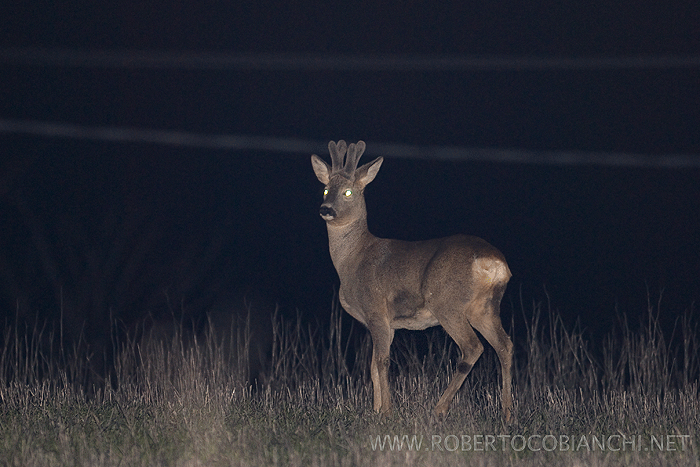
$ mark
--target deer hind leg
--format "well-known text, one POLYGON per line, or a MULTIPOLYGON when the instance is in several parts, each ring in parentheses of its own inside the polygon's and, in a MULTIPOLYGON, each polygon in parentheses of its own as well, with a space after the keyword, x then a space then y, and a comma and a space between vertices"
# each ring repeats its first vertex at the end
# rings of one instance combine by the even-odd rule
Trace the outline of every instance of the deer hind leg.
POLYGON ((390 361, 390 347, 393 340, 394 330, 387 325, 370 331, 372 339, 373 350, 371 364, 371 377, 373 385, 373 406, 375 411, 384 414, 388 414, 391 410, 391 401, 388 377, 388 373, 390 361))
POLYGON ((472 320, 472 324, 476 330, 480 332, 497 353, 501 366, 502 386, 501 399, 504 421, 510 424, 512 417, 512 376, 511 371, 513 355, 513 344, 510 338, 503 328, 500 318, 500 302, 505 286, 494 291, 493 298, 485 302, 484 309, 484 313, 472 320))
POLYGON ((452 379, 435 407, 434 412, 436 416, 441 417, 445 416, 452 400, 483 351, 483 347, 472 327, 462 313, 456 313, 452 319, 446 317, 440 323, 445 330, 453 339, 457 344, 461 352, 461 356, 457 365, 457 369, 452 379))

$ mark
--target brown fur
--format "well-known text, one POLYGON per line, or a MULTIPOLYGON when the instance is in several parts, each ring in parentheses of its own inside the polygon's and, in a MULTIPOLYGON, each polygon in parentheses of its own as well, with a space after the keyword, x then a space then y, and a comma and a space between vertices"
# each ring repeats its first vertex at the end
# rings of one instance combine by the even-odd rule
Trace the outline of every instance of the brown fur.
POLYGON ((497 352, 501 364, 503 417, 510 422, 512 409, 511 376, 513 346, 500 321, 500 301, 511 274, 504 257, 498 250, 480 238, 460 235, 426 241, 414 242, 377 238, 368 231, 364 189, 375 177, 383 161, 381 157, 358 168, 357 164, 365 148, 363 141, 347 146, 344 141, 328 143, 333 165, 329 165, 316 155, 312 155, 312 165, 317 177, 327 187, 320 213, 327 224, 331 257, 340 278, 339 300, 346 311, 369 329, 373 344, 371 374, 374 391, 374 410, 387 414, 392 409, 388 380, 389 352, 395 329, 421 330, 440 324, 456 343, 462 352, 457 371, 434 409, 436 415, 444 417, 454 396, 484 349, 474 330, 478 330, 497 352))

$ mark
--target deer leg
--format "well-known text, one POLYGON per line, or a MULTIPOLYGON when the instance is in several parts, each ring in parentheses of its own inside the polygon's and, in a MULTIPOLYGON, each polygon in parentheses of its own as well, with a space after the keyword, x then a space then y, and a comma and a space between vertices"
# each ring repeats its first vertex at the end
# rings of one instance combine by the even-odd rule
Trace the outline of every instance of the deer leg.
POLYGON ((371 331, 373 349, 371 365, 371 376, 373 385, 374 411, 384 414, 388 414, 391 410, 391 401, 388 377, 388 372, 390 361, 390 347, 393 340, 394 330, 387 325, 375 329, 371 331))
POLYGON ((461 358, 457 365, 457 370, 448 386, 435 407, 434 412, 436 416, 441 417, 445 416, 452 400, 483 351, 483 347, 472 327, 462 313, 451 315, 462 319, 461 320, 455 319, 450 319, 439 322, 448 334, 452 337, 459 347, 461 352, 461 358))
POLYGON ((501 399, 504 421, 510 424, 512 417, 512 376, 511 371, 513 355, 513 344, 510 338, 503 328, 500 318, 500 301, 503 291, 495 294, 492 300, 487 301, 484 307, 485 313, 472 321, 472 325, 476 328, 495 350, 501 364, 502 388, 501 399))

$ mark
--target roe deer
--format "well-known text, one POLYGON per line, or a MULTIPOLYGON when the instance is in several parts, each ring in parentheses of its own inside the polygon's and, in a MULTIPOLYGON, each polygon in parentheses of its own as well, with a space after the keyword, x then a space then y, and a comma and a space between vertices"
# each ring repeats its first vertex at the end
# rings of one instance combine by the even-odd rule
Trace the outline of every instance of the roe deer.
POLYGON ((395 329, 421 330, 440 324, 453 339, 462 351, 457 370, 434 410, 435 416, 444 417, 453 398, 483 351, 483 346, 473 329, 478 330, 496 351, 501 364, 502 386, 501 401, 504 420, 510 423, 512 406, 511 373, 513 345, 500 320, 500 303, 511 273, 501 252, 480 238, 461 235, 432 240, 411 242, 374 237, 368 230, 364 189, 376 176, 383 161, 382 156, 358 168, 358 161, 366 148, 363 141, 348 146, 342 141, 329 143, 332 167, 315 154, 310 157, 314 172, 325 188, 320 214, 327 224, 330 254, 340 279, 339 299, 344 309, 369 329, 373 346, 371 369, 375 411, 387 414, 391 409, 391 399, 388 380, 389 356, 395 329))

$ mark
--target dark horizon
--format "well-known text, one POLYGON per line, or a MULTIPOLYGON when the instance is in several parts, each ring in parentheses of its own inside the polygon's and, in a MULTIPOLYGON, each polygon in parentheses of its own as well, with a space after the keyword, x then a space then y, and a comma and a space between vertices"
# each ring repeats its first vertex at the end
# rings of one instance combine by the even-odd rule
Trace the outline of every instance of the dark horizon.
MULTIPOLYGON (((4 240, 13 246, 3 254, 5 316, 14 316, 18 299, 27 306, 20 314, 57 314, 57 286, 62 285, 64 306, 109 308, 115 317, 130 321, 146 314, 166 315, 165 292, 189 314, 199 314, 220 301, 263 300, 268 310, 278 303, 287 314, 297 309, 308 316, 323 315, 331 306, 338 279, 330 261, 324 221, 318 216, 322 187, 314 177, 307 157, 258 153, 237 157, 225 151, 50 139, 13 137, 15 149, 23 146, 26 159, 14 166, 14 179, 6 194, 4 240), (58 281, 50 279, 50 264, 57 269, 58 281)), ((662 312, 678 315, 695 303, 699 279, 691 273, 698 260, 696 218, 700 197, 683 195, 698 192, 697 173, 672 170, 539 165, 388 159, 367 193, 369 228, 377 236, 416 240, 461 233, 481 236, 505 253, 513 274, 503 302, 504 315, 534 302, 550 302, 570 323, 578 319, 586 328, 604 328, 617 320, 616 312, 643 317, 648 299, 654 304, 661 295, 662 312)), ((95 320, 88 308, 77 314, 95 320)), ((369 141, 366 157, 370 161, 372 145, 369 141)))

